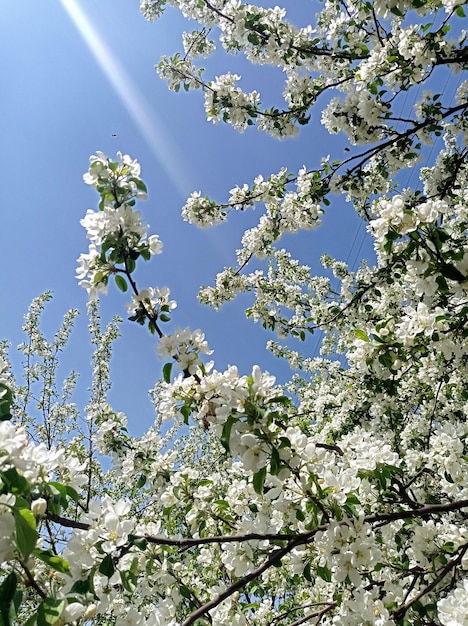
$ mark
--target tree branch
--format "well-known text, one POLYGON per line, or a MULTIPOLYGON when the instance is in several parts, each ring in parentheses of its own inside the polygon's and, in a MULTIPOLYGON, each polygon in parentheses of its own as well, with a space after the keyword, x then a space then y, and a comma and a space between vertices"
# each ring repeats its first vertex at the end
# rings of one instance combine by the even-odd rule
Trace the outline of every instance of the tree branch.
POLYGON ((425 595, 434 589, 438 583, 442 581, 444 577, 462 561, 464 555, 468 549, 468 544, 465 544, 460 550, 456 558, 450 560, 440 571, 438 575, 431 583, 421 590, 400 608, 393 613, 395 619, 399 620, 403 618, 408 609, 425 595))
POLYGON ((84 530, 88 530, 91 528, 90 524, 69 519, 47 511, 46 516, 47 519, 64 527, 77 529, 84 530))
MULTIPOLYGON (((190 614, 181 626, 191 626, 197 619, 217 606, 226 599, 260 576, 267 570, 279 562, 286 555, 299 545, 304 545, 310 542, 314 538, 315 534, 328 528, 328 524, 322 524, 311 531, 298 535, 289 541, 287 545, 274 551, 266 561, 261 565, 229 587, 215 598, 201 606, 190 614)), ((378 522, 386 523, 392 521, 411 518, 420 517, 468 508, 468 500, 457 501, 444 504, 426 505, 417 510, 401 511, 385 514, 376 514, 365 516, 363 522, 371 523, 378 522)), ((345 519, 338 523, 338 525, 345 525, 349 523, 350 519, 345 519)), ((237 537, 232 539, 239 540, 237 537)))

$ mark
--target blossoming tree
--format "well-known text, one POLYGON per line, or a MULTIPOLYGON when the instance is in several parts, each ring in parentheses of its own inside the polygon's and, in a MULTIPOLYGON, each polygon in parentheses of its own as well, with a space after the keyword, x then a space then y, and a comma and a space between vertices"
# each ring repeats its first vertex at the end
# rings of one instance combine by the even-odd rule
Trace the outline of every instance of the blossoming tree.
POLYGON ((203 228, 226 219, 231 211, 263 206, 258 225, 244 233, 236 267, 224 269, 199 298, 216 308, 246 291, 252 295, 247 315, 278 333, 279 341, 268 344, 273 353, 288 360, 295 373, 284 387, 257 365, 249 374, 216 370, 202 331, 174 328, 169 323, 175 304, 167 287, 140 287, 136 277, 138 264, 163 251, 158 235, 150 235, 135 204, 147 196, 137 162, 119 153, 116 162, 98 152, 84 180, 100 193, 99 211, 88 211, 82 222, 91 243, 79 260, 78 278, 90 295, 90 335, 95 348, 91 397, 82 420, 71 398, 74 374, 57 388, 58 353, 65 347, 76 312, 71 310, 51 342, 42 335, 38 325, 48 294, 34 301, 26 318, 25 369, 21 385, 9 374, 4 345, 0 389, 0 624, 5 625, 104 624, 150 626, 420 625, 468 625, 468 517, 467 458, 468 354, 467 131, 468 83, 461 74, 468 64, 463 3, 456 0, 327 0, 312 25, 298 29, 287 21, 284 9, 241 4, 240 0, 142 0, 143 16, 154 20, 171 4, 200 26, 183 37, 184 53, 163 59, 157 69, 173 89, 202 89, 208 118, 229 123, 241 131, 252 125, 279 138, 296 134, 323 100, 322 122, 330 133, 341 133, 350 141, 346 160, 325 159, 314 168, 280 172, 233 189, 223 204, 194 192, 183 207, 183 218, 203 228), (131 296, 129 319, 149 328, 165 366, 152 394, 157 416, 154 426, 139 439, 127 431, 125 416, 108 406, 109 360, 118 320, 101 329, 95 297, 113 284, 131 296), (278 243, 284 233, 318 227, 324 210, 333 210, 333 194, 344 194, 359 213, 375 243, 377 262, 352 272, 345 263, 324 257, 323 264, 340 282, 334 290, 327 275, 315 277, 278 243), (250 61, 284 69, 284 109, 263 107, 259 92, 243 93, 234 74, 207 79, 196 58, 213 50, 215 36, 228 53, 243 52, 250 61), (420 183, 413 189, 397 189, 398 173, 407 167, 419 172, 420 183), (301 342, 314 331, 322 334, 321 357, 312 359, 301 342), (454 100, 430 87, 451 76, 458 82, 454 100), (438 139, 440 146, 431 163, 426 148, 438 139))

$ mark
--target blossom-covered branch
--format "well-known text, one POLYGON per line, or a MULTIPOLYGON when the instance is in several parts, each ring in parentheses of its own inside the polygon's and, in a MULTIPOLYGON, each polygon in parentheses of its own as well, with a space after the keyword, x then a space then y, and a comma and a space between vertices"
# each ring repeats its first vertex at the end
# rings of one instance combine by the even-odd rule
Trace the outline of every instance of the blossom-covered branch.
POLYGON ((89 210, 82 220, 90 245, 78 261, 77 281, 89 294, 90 341, 94 347, 90 400, 81 413, 71 399, 76 378, 73 372, 60 383, 59 354, 65 349, 76 312, 69 312, 51 341, 40 331, 40 318, 50 294, 34 299, 25 321, 24 381, 16 381, 8 365, 8 345, 0 344, 0 605, 4 625, 187 626, 205 621, 215 626, 297 626, 310 623, 325 626, 465 626, 468 612, 467 456, 468 340, 468 211, 466 33, 459 27, 465 4, 457 0, 364 2, 325 0, 321 11, 307 26, 294 27, 281 7, 259 7, 234 0, 143 0, 140 7, 147 18, 161 17, 170 4, 201 27, 183 35, 184 52, 162 61, 158 70, 172 88, 202 88, 208 118, 243 131, 254 125, 276 137, 294 136, 328 94, 320 119, 330 134, 341 133, 347 140, 345 158, 326 156, 291 173, 286 166, 271 176, 233 187, 224 205, 193 192, 182 210, 183 218, 203 228, 227 219, 230 211, 263 205, 258 224, 244 233, 234 267, 224 269, 200 294, 201 301, 217 308, 244 292, 252 298, 245 314, 279 336, 268 344, 274 355, 286 359, 294 372, 283 386, 258 364, 245 374, 234 365, 217 370, 203 332, 171 326, 176 304, 166 286, 140 287, 135 276, 140 263, 163 253, 159 235, 150 235, 136 204, 147 196, 138 161, 118 152, 116 161, 98 151, 83 179, 98 191, 98 211, 89 210), (142 436, 133 436, 125 415, 109 406, 111 345, 120 332, 118 318, 101 330, 97 298, 113 284, 132 297, 127 306, 129 320, 146 327, 164 367, 151 392, 155 422, 142 436), (333 211, 336 194, 353 204, 374 243, 375 258, 355 270, 344 262, 322 255, 323 275, 313 276, 309 266, 295 258, 294 250, 277 246, 284 234, 319 228, 324 211, 333 211), (196 59, 211 54, 215 45, 215 36, 227 53, 243 53, 250 62, 280 67, 285 78, 284 107, 264 108, 258 91, 244 92, 231 71, 207 81, 196 59), (430 91, 428 80, 442 76, 451 84, 455 97, 430 91), (409 167, 420 177, 413 189, 401 187, 401 171, 409 167), (307 335, 320 330, 320 357, 308 346, 307 335))

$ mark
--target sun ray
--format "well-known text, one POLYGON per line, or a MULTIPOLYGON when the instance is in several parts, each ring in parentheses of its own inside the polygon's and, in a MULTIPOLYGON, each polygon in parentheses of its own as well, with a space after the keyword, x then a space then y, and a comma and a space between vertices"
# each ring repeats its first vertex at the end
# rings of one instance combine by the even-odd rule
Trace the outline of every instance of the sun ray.
POLYGON ((196 187, 191 181, 192 177, 184 158, 177 148, 175 142, 153 108, 150 107, 141 91, 120 62, 117 56, 107 44, 96 28, 90 21, 84 11, 75 0, 59 0, 77 29, 124 105, 144 140, 178 192, 185 198, 196 187))

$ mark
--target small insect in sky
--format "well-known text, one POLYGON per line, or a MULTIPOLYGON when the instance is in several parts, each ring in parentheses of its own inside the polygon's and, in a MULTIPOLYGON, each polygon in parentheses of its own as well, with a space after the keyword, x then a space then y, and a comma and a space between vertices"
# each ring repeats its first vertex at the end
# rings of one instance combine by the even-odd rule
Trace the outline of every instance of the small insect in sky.
POLYGON ((116 133, 111 133, 113 134, 110 136, 115 137, 118 135, 116 133))

